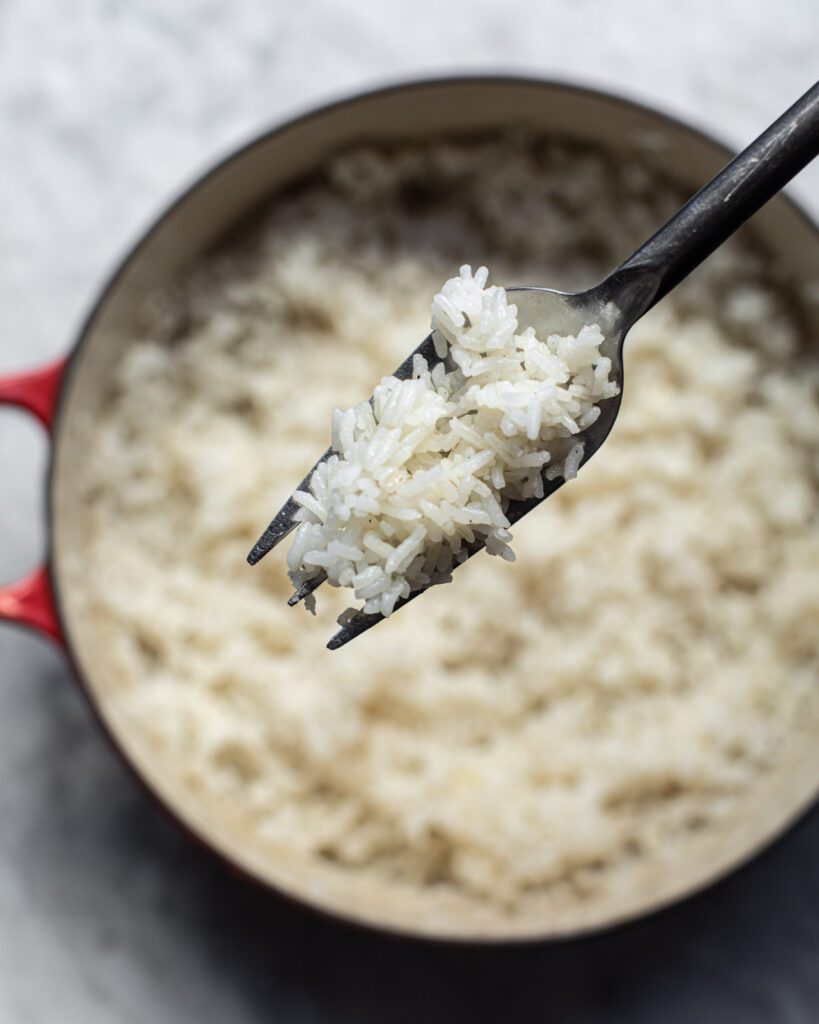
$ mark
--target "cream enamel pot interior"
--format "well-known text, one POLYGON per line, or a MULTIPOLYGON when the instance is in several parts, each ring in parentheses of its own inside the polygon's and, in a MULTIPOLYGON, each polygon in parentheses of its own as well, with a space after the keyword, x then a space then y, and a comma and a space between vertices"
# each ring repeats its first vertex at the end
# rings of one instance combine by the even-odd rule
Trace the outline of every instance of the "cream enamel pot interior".
MULTIPOLYGON (((694 864, 655 865, 641 882, 640 897, 602 903, 565 915, 521 917, 508 924, 487 918, 431 918, 415 913, 411 902, 393 903, 385 895, 363 889, 341 892, 318 882, 309 865, 270 861, 243 841, 241 826, 210 806, 193 804, 189 795, 157 769, 141 742, 106 703, 90 631, 73 611, 72 587, 63 554, 81 543, 86 520, 73 468, 83 455, 83 425, 101 409, 110 376, 146 295, 185 269, 264 198, 307 175, 340 149, 361 141, 390 142, 486 131, 516 125, 617 149, 642 145, 653 163, 694 191, 726 162, 731 153, 707 137, 671 119, 621 99, 561 84, 504 78, 474 78, 414 83, 374 92, 318 110, 270 132, 233 155, 203 177, 157 221, 126 259, 104 290, 68 359, 26 374, 0 379, 0 401, 27 408, 51 431, 52 445, 47 501, 50 544, 47 564, 0 592, 0 617, 32 627, 63 645, 103 727, 139 779, 185 829, 239 871, 267 887, 344 918, 391 931, 444 939, 507 941, 563 937, 592 931, 647 913, 704 887, 740 864, 771 842, 811 804, 819 791, 819 764, 812 749, 799 750, 759 788, 757 812, 719 840, 694 864)), ((789 200, 778 196, 753 219, 753 231, 797 285, 819 281, 819 232, 789 200)))

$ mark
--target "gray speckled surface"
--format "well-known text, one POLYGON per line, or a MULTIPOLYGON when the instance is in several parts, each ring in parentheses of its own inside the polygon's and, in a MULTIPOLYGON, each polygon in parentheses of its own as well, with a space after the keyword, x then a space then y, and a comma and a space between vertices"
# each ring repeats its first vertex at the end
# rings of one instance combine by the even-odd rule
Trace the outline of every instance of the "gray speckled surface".
MULTIPOLYGON (((752 866, 693 902, 625 930, 562 947, 493 951, 417 946, 350 931, 274 901, 232 878, 161 818, 107 747, 57 650, 31 635, 0 625, 0 1024, 99 1022, 421 1021, 712 1022, 814 1022, 819 1012, 819 815, 814 814, 752 866)), ((587 81, 663 106, 739 145, 772 119, 815 78, 819 20, 815 0, 680 1, 672 7, 647 0, 594 0, 490 3, 450 0, 441 30, 433 0, 394 0, 379 6, 362 1, 304 0, 297 6, 250 0, 193 0, 174 6, 163 0, 0 0, 0 371, 21 368, 63 351, 113 260, 172 195, 213 159, 272 122, 325 99, 398 78, 463 70, 511 70, 587 81)), ((0 579, 11 579, 37 560, 44 542, 40 505, 46 446, 37 426, 8 410, 0 412, 0 579)), ((819 167, 811 167, 797 182, 793 193, 819 215, 819 167)))

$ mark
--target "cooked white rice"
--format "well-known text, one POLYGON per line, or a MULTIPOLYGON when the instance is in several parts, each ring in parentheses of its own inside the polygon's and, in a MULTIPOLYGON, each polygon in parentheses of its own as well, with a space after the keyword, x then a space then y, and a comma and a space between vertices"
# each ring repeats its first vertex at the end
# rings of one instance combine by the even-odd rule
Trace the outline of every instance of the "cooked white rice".
MULTIPOLYGON (((552 335, 540 340, 532 327, 518 331, 517 306, 508 302, 505 288, 487 285, 488 269, 465 265, 436 295, 432 304, 433 340, 438 360, 431 369, 423 357, 415 354, 411 379, 382 378, 371 399, 347 410, 333 410, 332 447, 334 454, 318 465, 309 482, 309 491, 294 491, 300 523, 288 555, 289 576, 296 591, 314 579, 353 589, 365 613, 389 616, 398 602, 417 590, 448 580, 478 540, 489 553, 514 561, 506 509, 510 499, 543 498, 545 466, 550 477, 575 478, 585 448, 582 433, 599 415, 599 402, 618 394, 618 386, 610 380, 611 361, 599 351, 604 338, 598 324, 584 326, 576 337, 552 335)), ((307 608, 315 611, 311 594, 307 608)))
POLYGON ((260 527, 326 445, 326 423, 316 411, 354 404, 426 334, 429 297, 463 253, 491 266, 499 281, 587 287, 646 237, 675 207, 679 196, 637 163, 613 163, 596 153, 521 139, 353 152, 333 165, 325 181, 275 206, 252 233, 202 265, 182 287, 157 297, 140 335, 124 350, 107 410, 94 425, 85 476, 88 542, 77 554, 74 614, 94 636, 93 663, 107 711, 143 745, 143 760, 191 809, 228 821, 254 863, 303 864, 311 883, 347 906, 368 915, 364 881, 434 919, 451 922, 469 907, 508 921, 538 905, 576 907, 628 896, 678 850, 711 862, 721 840, 754 818, 764 784, 807 734, 816 737, 819 598, 819 379, 786 296, 766 284, 772 268, 746 248, 731 243, 633 329, 627 342, 625 403, 604 450, 568 485, 516 526, 517 563, 477 557, 458 569, 458 586, 437 588, 341 651, 325 652, 327 624, 287 608, 283 558, 277 551, 251 570, 243 561, 260 527))

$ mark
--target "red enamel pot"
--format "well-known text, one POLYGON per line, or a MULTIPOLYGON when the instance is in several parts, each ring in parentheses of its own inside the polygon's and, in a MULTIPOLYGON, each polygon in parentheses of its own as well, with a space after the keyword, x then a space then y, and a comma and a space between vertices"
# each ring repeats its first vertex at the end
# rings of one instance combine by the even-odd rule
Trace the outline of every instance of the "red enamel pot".
MULTIPOLYGON (((644 139, 651 162, 694 191, 730 159, 730 152, 704 135, 672 119, 619 98, 561 84, 509 78, 477 78, 421 82, 378 91, 320 109, 273 130, 234 154, 197 181, 148 231, 104 288, 68 357, 28 373, 0 378, 0 402, 29 410, 51 434, 51 448, 46 497, 49 545, 47 562, 16 583, 0 588, 0 618, 34 629, 64 647, 104 729, 137 777, 184 828, 242 874, 319 909, 386 930, 444 939, 507 941, 563 937, 585 933, 645 914, 700 889, 746 861, 784 831, 815 799, 819 790, 819 766, 814 749, 799 750, 761 787, 755 811, 693 866, 673 862, 654 868, 630 896, 546 918, 524 918, 506 924, 489 918, 423 917, 408 903, 397 905, 365 891, 318 885, 311 864, 287 865, 266 858, 245 842, 237 825, 207 807, 198 805, 158 768, 108 702, 71 575, 63 555, 79 544, 84 528, 84 508, 74 469, 83 457, 83 424, 100 411, 114 367, 145 297, 185 269, 264 198, 306 177, 340 149, 365 139, 386 142, 487 131, 515 125, 602 146, 614 151, 644 139)), ((797 287, 819 281, 819 232, 790 200, 778 196, 753 219, 755 235, 797 287)), ((817 305, 804 311, 819 338, 817 305)))

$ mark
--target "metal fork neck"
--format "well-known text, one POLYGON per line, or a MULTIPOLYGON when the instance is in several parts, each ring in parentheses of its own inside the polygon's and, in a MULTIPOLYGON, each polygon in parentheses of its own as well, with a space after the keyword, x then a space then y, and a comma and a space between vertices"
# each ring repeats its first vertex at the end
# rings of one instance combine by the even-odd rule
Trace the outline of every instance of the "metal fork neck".
POLYGON ((614 301, 622 312, 627 329, 681 281, 819 153, 819 82, 699 191, 654 235, 593 291, 604 301, 614 301))

